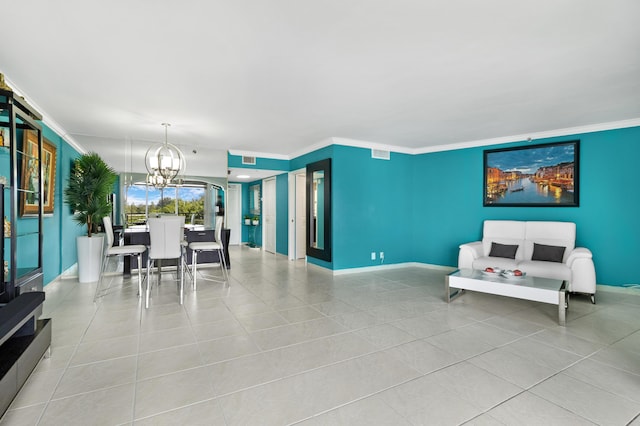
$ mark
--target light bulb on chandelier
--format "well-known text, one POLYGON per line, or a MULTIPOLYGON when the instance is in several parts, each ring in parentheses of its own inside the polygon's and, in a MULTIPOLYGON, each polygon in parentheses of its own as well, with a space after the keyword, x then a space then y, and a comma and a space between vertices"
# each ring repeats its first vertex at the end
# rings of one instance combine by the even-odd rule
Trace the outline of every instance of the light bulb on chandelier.
POLYGON ((178 147, 168 142, 168 131, 169 123, 161 123, 165 128, 165 140, 163 144, 152 146, 148 149, 145 155, 145 165, 148 172, 147 179, 147 183, 157 188, 164 188, 177 176, 184 173, 186 166, 186 161, 184 155, 178 147))
POLYGON ((166 187, 168 183, 168 181, 162 177, 159 173, 155 173, 151 174, 147 174, 147 178, 146 181, 147 185, 150 185, 155 187, 156 188, 161 189, 166 187))

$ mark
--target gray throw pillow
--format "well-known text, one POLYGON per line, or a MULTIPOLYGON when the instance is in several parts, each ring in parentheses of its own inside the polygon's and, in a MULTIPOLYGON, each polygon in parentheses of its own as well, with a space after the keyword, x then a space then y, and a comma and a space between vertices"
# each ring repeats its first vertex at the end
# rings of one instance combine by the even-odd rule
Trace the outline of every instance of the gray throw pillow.
POLYGON ((491 248, 489 255, 491 257, 498 257, 514 259, 519 245, 506 245, 493 242, 491 248))
POLYGON ((546 245, 534 243, 534 252, 533 250, 532 260, 543 261, 547 261, 561 263, 563 262, 563 256, 566 248, 562 246, 556 246, 546 245))

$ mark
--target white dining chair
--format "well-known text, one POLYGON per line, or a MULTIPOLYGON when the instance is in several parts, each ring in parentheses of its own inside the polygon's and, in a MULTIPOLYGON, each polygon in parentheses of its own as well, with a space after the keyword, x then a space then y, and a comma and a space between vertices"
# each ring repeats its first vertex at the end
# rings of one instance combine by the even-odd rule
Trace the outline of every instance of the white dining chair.
MULTIPOLYGON (((152 266, 156 266, 156 261, 168 259, 178 259, 177 270, 179 277, 179 301, 182 306, 184 298, 184 251, 183 240, 185 219, 184 216, 163 216, 161 217, 148 219, 148 225, 150 236, 150 244, 147 265, 146 309, 149 307, 150 292, 152 285, 152 266)), ((157 281, 160 281, 160 273, 157 281)))
MULTIPOLYGON (((100 290, 105 272, 110 258, 116 256, 128 256, 132 257, 137 256, 138 264, 138 296, 141 297, 143 293, 142 288, 142 255, 146 250, 146 245, 118 245, 114 246, 114 236, 112 222, 110 217, 107 216, 103 218, 104 229, 106 236, 106 242, 100 276, 94 297, 94 302, 99 297, 101 297, 100 290)), ((105 292, 109 290, 110 285, 105 291, 105 292)))
POLYGON ((216 216, 215 234, 215 241, 209 241, 193 242, 189 243, 189 247, 192 251, 192 287, 194 291, 197 289, 197 259, 198 253, 206 251, 216 251, 218 254, 220 267, 222 272, 223 282, 224 283, 228 282, 228 278, 226 265, 226 261, 224 255, 224 249, 221 236, 222 234, 223 216, 216 216))

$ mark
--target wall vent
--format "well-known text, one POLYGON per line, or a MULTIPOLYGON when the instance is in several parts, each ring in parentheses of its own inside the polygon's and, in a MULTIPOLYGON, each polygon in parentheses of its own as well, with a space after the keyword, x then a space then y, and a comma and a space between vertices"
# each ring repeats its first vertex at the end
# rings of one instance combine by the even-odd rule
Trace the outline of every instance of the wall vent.
POLYGON ((256 157, 254 156, 242 156, 242 164, 247 165, 255 165, 256 163, 256 157))
POLYGON ((390 160, 390 151, 377 149, 372 149, 371 152, 372 158, 377 159, 390 160))

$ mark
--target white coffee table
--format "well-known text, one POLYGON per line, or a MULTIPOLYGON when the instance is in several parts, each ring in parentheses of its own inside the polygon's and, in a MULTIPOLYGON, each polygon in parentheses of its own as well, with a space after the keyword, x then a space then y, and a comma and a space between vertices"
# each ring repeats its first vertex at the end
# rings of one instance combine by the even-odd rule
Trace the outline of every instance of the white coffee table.
POLYGON ((461 269, 453 272, 445 277, 446 296, 448 304, 454 298, 461 294, 464 290, 468 290, 552 304, 558 305, 559 324, 565 326, 566 298, 566 286, 564 280, 550 279, 530 276, 507 278, 497 274, 491 275, 478 270, 461 269), (451 288, 459 289, 451 294, 451 288))

